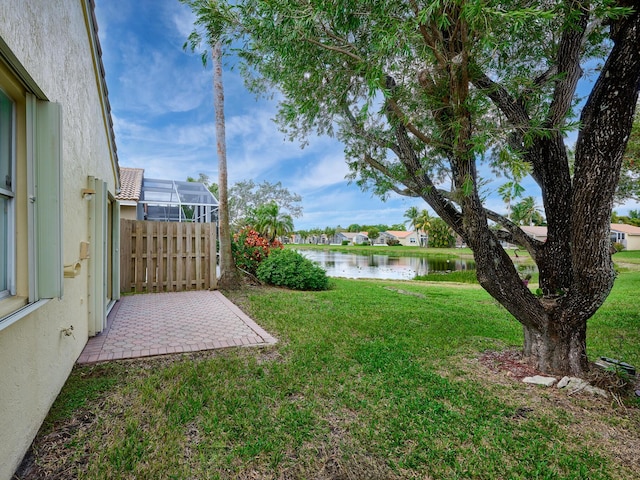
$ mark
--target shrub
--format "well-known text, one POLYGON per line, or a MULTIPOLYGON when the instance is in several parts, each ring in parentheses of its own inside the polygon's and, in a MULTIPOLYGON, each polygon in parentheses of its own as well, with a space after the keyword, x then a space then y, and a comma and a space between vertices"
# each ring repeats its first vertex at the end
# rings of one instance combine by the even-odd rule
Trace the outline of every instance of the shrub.
POLYGON ((454 247, 456 238, 452 229, 440 218, 435 218, 430 222, 429 235, 429 246, 437 248, 449 248, 454 247))
POLYGON ((400 241, 396 239, 388 239, 386 242, 388 246, 400 246, 400 241))
POLYGON ((348 240, 343 240, 342 242, 342 246, 348 246, 351 242, 348 240))
POLYGON ((259 280, 272 285, 285 287, 297 290, 324 290, 328 289, 329 281, 325 271, 321 267, 294 250, 276 250, 265 260, 260 265, 257 270, 257 276, 259 280))
POLYGON ((275 249, 283 249, 282 244, 277 240, 270 242, 262 237, 254 230, 250 228, 246 228, 235 234, 232 244, 232 250, 234 259, 237 267, 254 275, 256 274, 258 267, 270 254, 275 249))
POLYGON ((625 248, 623 244, 618 242, 614 242, 613 245, 614 253, 622 252, 621 251, 625 248))

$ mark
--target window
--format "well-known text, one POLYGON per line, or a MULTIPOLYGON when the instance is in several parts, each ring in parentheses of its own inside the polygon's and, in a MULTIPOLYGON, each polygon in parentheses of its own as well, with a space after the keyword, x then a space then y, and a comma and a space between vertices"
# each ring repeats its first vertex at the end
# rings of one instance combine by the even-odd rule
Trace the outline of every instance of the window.
POLYGON ((611 232, 611 241, 614 243, 624 243, 624 241, 626 237, 625 233, 621 232, 611 232))
POLYGON ((59 104, 49 102, 12 54, 0 43, 0 329, 4 328, 53 298, 61 297, 63 284, 62 231, 61 109, 59 104))
POLYGON ((0 89, 0 299, 14 293, 13 288, 13 242, 14 234, 12 226, 14 198, 14 183, 13 173, 15 169, 15 154, 14 150, 15 136, 14 102, 0 89))

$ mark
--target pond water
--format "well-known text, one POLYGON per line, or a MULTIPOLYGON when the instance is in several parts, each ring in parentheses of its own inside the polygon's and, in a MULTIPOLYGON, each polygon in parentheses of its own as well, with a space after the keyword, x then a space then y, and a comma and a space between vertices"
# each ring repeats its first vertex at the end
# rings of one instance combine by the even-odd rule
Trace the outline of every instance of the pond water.
POLYGON ((449 260, 438 258, 412 257, 391 257, 387 255, 361 255, 330 251, 306 250, 298 250, 301 254, 317 263, 327 271, 329 277, 359 278, 396 279, 411 280, 417 275, 425 275, 430 273, 457 270, 475 270, 475 262, 471 259, 453 259, 449 260))
MULTIPOLYGON (((387 255, 362 255, 330 251, 308 250, 298 250, 301 254, 317 263, 327 271, 327 275, 331 277, 388 279, 410 280, 419 275, 426 275, 430 273, 463 270, 475 270, 475 262, 471 259, 458 258, 449 260, 432 257, 391 257, 387 255)), ((517 268, 522 272, 529 273, 534 271, 536 267, 522 265, 517 268)))

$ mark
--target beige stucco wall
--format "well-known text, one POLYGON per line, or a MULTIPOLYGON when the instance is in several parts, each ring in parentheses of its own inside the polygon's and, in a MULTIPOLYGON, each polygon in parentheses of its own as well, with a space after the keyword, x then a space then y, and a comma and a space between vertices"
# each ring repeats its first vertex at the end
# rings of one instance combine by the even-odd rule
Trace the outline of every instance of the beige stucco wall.
POLYGON ((419 246, 419 241, 416 232, 412 232, 412 233, 404 238, 400 239, 399 240, 401 245, 406 246, 419 246), (412 244, 411 239, 415 239, 413 243, 412 244))
MULTIPOLYGON (((116 176, 91 47, 84 0, 1 0, 0 5, 0 36, 50 101, 61 103, 63 112, 63 156, 64 264, 79 260, 80 242, 89 240, 89 203, 81 199, 81 189, 88 186, 88 175, 107 180, 110 193, 115 194, 116 176)), ((0 480, 9 479, 28 448, 55 398, 64 384, 88 337, 88 260, 82 260, 80 276, 64 279, 64 298, 52 300, 34 312, 0 331, 0 427, 3 437, 0 447, 0 480), (73 325, 73 336, 62 335, 62 329, 73 325)), ((22 216, 23 212, 18 205, 17 215, 22 216)))
POLYGON ((638 235, 631 235, 627 234, 626 237, 626 246, 625 246, 627 250, 640 250, 640 236, 638 235))
POLYGON ((134 204, 134 206, 126 205, 121 204, 120 209, 120 215, 121 219, 132 220, 137 220, 137 208, 134 204))

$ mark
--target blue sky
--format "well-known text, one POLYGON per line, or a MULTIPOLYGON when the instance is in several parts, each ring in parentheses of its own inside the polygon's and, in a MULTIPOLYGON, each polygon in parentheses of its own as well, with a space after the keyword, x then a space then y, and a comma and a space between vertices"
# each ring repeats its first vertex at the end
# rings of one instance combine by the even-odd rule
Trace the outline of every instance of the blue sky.
MULTIPOLYGON (((204 68, 198 55, 183 51, 182 47, 193 27, 193 17, 189 8, 174 0, 96 0, 96 11, 119 157, 121 166, 144 168, 146 177, 178 180, 204 173, 217 182, 217 165, 211 67, 204 68)), ((296 229, 356 224, 392 224, 405 222, 404 214, 409 207, 428 208, 423 200, 393 196, 385 202, 344 179, 348 172, 341 143, 326 137, 312 137, 303 150, 298 143, 287 141, 274 122, 277 102, 259 99, 247 92, 237 71, 227 69, 224 73, 227 156, 230 185, 241 180, 280 182, 292 192, 302 195, 304 215, 294 220, 296 229)), ((489 202, 489 207, 503 212, 507 209, 496 195, 489 202)), ((527 195, 540 196, 532 181, 527 181, 527 195)), ((632 205, 615 208, 620 214, 638 206, 632 205)), ((506 179, 498 179, 495 188, 506 179)))

